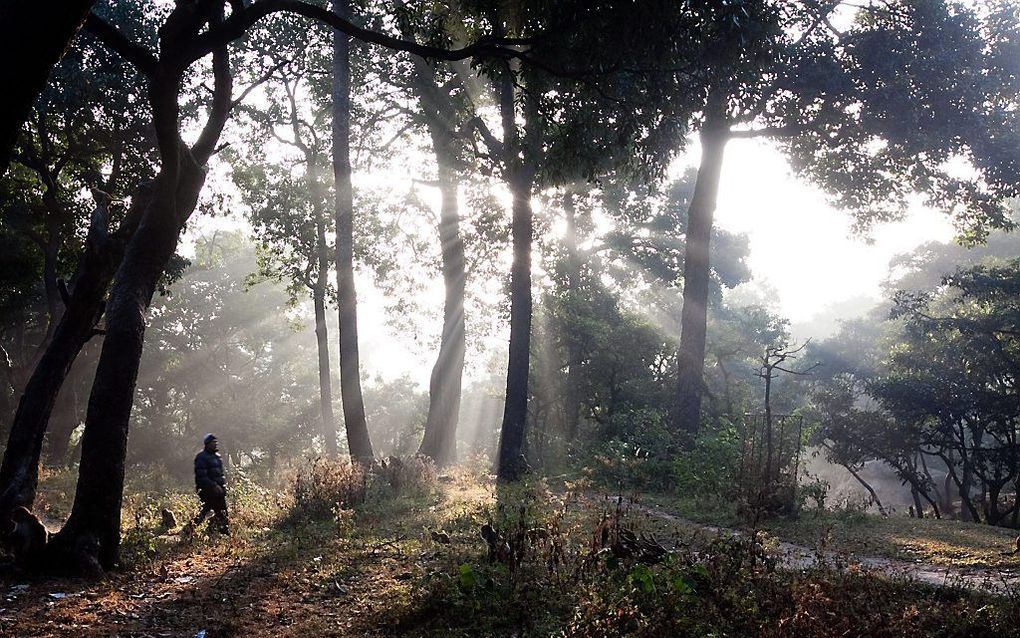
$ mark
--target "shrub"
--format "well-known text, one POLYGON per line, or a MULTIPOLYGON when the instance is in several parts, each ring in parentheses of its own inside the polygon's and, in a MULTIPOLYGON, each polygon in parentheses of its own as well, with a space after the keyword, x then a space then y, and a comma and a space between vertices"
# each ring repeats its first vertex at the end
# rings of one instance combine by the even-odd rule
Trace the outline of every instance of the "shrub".
POLYGON ((675 484, 671 457, 666 456, 666 451, 671 447, 672 433, 662 412, 655 410, 633 410, 614 416, 610 428, 618 435, 592 449, 593 462, 590 467, 591 477, 598 482, 613 486, 644 490, 663 491, 672 490, 675 484))
POLYGON ((433 461, 427 457, 419 455, 404 457, 391 456, 381 461, 377 468, 377 475, 394 493, 409 495, 421 495, 434 493, 438 486, 438 475, 436 467, 433 461))
POLYGON ((309 461, 295 475, 291 488, 294 499, 294 511, 310 517, 319 518, 333 517, 337 509, 348 509, 364 503, 366 492, 366 477, 360 466, 347 460, 318 457, 309 461))
POLYGON ((738 434, 732 425, 725 424, 719 427, 706 426, 698 436, 692 449, 677 456, 673 463, 673 477, 678 493, 726 496, 733 495, 734 479, 739 471, 741 444, 738 434))

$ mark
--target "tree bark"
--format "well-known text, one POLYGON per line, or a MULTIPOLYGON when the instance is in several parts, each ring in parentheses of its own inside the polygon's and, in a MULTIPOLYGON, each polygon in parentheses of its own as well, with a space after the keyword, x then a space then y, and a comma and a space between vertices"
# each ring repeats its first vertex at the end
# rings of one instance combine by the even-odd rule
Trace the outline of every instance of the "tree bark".
POLYGON ((320 410, 325 451, 330 457, 335 457, 339 454, 335 418, 333 410, 330 356, 326 319, 325 289, 328 276, 329 261, 326 243, 325 221, 320 214, 317 223, 317 248, 318 272, 316 284, 313 290, 313 301, 315 317, 315 332, 317 341, 320 403, 320 410))
POLYGON ((433 129, 432 138, 438 164, 438 179, 441 196, 441 207, 439 227, 444 285, 444 320, 439 354, 432 370, 430 381, 429 409, 423 439, 418 453, 431 457, 440 466, 451 465, 456 459, 456 433, 458 425, 466 342, 464 297, 466 281, 465 268, 465 250, 459 227, 458 184, 448 137, 433 129))
MULTIPOLYGON (((335 209, 337 240, 336 257, 339 326, 339 358, 341 397, 350 455, 358 461, 367 464, 373 462, 374 454, 367 426, 360 376, 356 297, 353 256, 353 190, 351 178, 350 141, 350 36, 340 30, 334 30, 332 94, 333 102, 333 163, 335 182, 335 209)), ((341 17, 351 18, 350 0, 333 0, 333 12, 341 17)))
POLYGON ((710 115, 701 130, 702 155, 694 192, 688 212, 685 252, 683 302, 681 318, 681 332, 678 359, 679 394, 675 425, 677 433, 689 444, 697 435, 700 425, 707 328, 707 311, 710 281, 710 241, 725 147, 729 137, 729 127, 723 117, 710 115))
POLYGON ((531 271, 531 247, 533 236, 533 214, 531 202, 533 183, 533 172, 526 167, 515 170, 511 175, 510 183, 513 200, 512 236, 513 252, 510 287, 510 335, 506 393, 500 439, 497 476, 500 481, 508 482, 519 479, 526 470, 525 447, 532 310, 531 271))
POLYGON ((61 315, 63 303, 58 288, 58 262, 61 242, 59 229, 51 226, 48 231, 48 236, 46 244, 43 248, 44 260, 43 276, 48 315, 47 326, 42 345, 43 349, 52 336, 61 315))
MULTIPOLYGON (((568 357, 564 412, 566 436, 568 443, 576 440, 580 418, 581 396, 581 366, 583 357, 577 335, 569 332, 564 335, 568 357)), ((580 261, 577 244, 576 209, 572 192, 568 192, 564 198, 564 206, 566 226, 564 241, 566 256, 566 280, 568 292, 568 299, 571 304, 576 304, 580 297, 580 261)))
POLYGON ((5 87, 5 98, 0 101, 0 174, 6 171, 13 146, 32 105, 44 87, 53 67, 61 58, 93 5, 95 0, 66 0, 59 2, 51 0, 5 0, 0 6, 0 56, 9 63, 0 66, 0 85, 5 87))
POLYGON ((512 261, 510 277, 510 332, 506 390, 498 453, 497 477, 500 482, 511 482, 519 479, 529 469, 525 454, 532 311, 531 271, 531 255, 533 236, 533 213, 531 199, 535 175, 534 165, 527 158, 529 148, 525 148, 516 122, 517 110, 517 98, 512 66, 508 64, 498 84, 499 106, 503 135, 503 170, 512 198, 512 261))
POLYGON ((117 270, 106 310, 106 332, 88 405, 85 427, 81 443, 81 460, 74 502, 70 516, 61 530, 51 541, 53 556, 94 556, 103 569, 111 569, 118 562, 121 513, 129 423, 144 340, 145 317, 160 278, 176 249, 181 230, 196 205, 206 174, 188 149, 180 146, 178 162, 166 162, 156 179, 153 196, 117 270))
MULTIPOLYGON (((95 327, 104 313, 104 297, 119 263, 121 254, 120 243, 108 237, 107 200, 99 202, 91 223, 86 246, 71 284, 70 297, 51 339, 35 367, 19 402, 0 469, 0 513, 5 513, 17 505, 32 506, 38 479, 38 468, 45 432, 57 396, 74 361, 84 345, 95 333, 95 327)), ((147 200, 147 194, 140 190, 119 234, 130 235, 136 224, 138 212, 147 200)))

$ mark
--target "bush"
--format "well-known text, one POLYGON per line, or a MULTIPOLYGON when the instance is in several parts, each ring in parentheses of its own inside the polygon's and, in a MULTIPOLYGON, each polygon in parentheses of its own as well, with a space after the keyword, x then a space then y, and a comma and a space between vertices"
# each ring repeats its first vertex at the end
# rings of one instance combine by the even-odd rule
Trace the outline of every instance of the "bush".
POLYGON ((364 503, 366 492, 366 477, 360 466, 347 460, 319 457, 309 461, 297 473, 292 482, 291 491, 294 496, 294 511, 315 518, 324 518, 333 517, 338 510, 351 508, 364 503))
POLYGON ((656 410, 634 410, 616 415, 610 427, 620 435, 592 449, 593 462, 590 467, 591 478, 598 482, 615 487, 624 487, 642 490, 667 491, 675 487, 671 458, 665 455, 672 442, 672 435, 663 413, 656 410))
POLYGON ((381 461, 377 469, 377 475, 394 493, 408 495, 421 495, 434 493, 438 486, 438 475, 436 467, 433 461, 427 457, 419 455, 404 457, 391 456, 381 461))
POLYGON ((734 478, 738 475, 740 462, 741 442, 736 430, 729 423, 715 427, 707 426, 699 435, 692 450, 678 455, 672 465, 673 478, 679 493, 721 496, 731 496, 734 488, 734 478))

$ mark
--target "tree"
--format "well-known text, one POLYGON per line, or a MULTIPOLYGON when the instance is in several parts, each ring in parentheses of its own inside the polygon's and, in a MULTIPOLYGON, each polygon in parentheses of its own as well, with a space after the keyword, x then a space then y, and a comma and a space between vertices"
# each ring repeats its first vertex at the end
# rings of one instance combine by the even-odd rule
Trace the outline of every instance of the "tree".
POLYGON ((262 249, 258 268, 261 276, 287 281, 294 301, 304 293, 311 292, 314 307, 319 380, 321 431, 326 452, 334 457, 338 454, 337 431, 332 402, 332 381, 326 313, 328 300, 336 296, 328 279, 334 257, 326 236, 333 234, 333 226, 327 212, 329 188, 325 182, 325 169, 327 164, 326 143, 316 132, 325 119, 325 112, 308 105, 309 75, 321 58, 322 43, 316 30, 307 31, 304 26, 289 20, 278 25, 276 37, 282 32, 290 34, 298 44, 300 51, 292 56, 281 54, 272 43, 261 53, 273 62, 273 81, 267 85, 269 109, 246 109, 258 130, 254 145, 263 145, 271 138, 297 152, 296 159, 287 158, 285 164, 265 166, 260 162, 241 166, 235 161, 234 176, 251 210, 251 220, 262 249), (286 133, 277 132, 280 127, 287 129, 286 133), (293 175, 302 166, 299 176, 293 175))
MULTIPOLYGON (((354 273, 354 207, 351 177, 350 142, 351 82, 350 35, 338 29, 334 31, 333 55, 332 112, 332 130, 336 241, 337 297, 339 313, 339 359, 341 396, 349 449, 352 456, 362 463, 372 463, 374 455, 367 425, 361 385, 357 324, 357 303, 354 273)), ((333 13, 347 20, 351 17, 350 0, 333 0, 333 13)))
POLYGON ((1015 501, 1003 510, 1003 489, 1015 491, 1020 480, 1020 411, 1017 393, 1017 380, 1020 376, 1020 308, 1015 299, 1020 287, 1020 262, 1014 261, 1002 266, 979 266, 957 272, 943 280, 947 290, 937 297, 931 294, 898 295, 895 315, 905 318, 905 342, 893 350, 887 371, 873 383, 872 392, 898 421, 919 428, 923 435, 921 453, 941 459, 958 489, 962 503, 973 519, 997 525, 1017 523, 1020 507, 1015 501), (976 501, 971 488, 978 487, 976 501))
MULTIPOLYGON (((97 325, 104 310, 104 298, 126 242, 135 229, 145 197, 144 189, 136 192, 126 212, 113 202, 111 193, 125 193, 151 175, 153 149, 144 124, 147 110, 133 105, 142 99, 142 82, 124 63, 87 37, 82 47, 68 54, 55 71, 52 83, 44 90, 17 145, 13 167, 3 179, 16 195, 5 199, 4 224, 38 246, 43 261, 42 275, 47 305, 47 328, 35 354, 33 370, 23 389, 0 470, 0 512, 19 504, 31 506, 34 499, 39 459, 48 422, 64 380, 85 343, 98 334, 97 325), (63 285, 61 269, 74 269, 68 286, 63 285), (83 245, 77 234, 83 226, 89 229, 83 245), (94 188, 92 205, 80 194, 94 188), (119 221, 116 233, 109 226, 119 221)), ((60 455, 75 424, 67 424, 50 439, 60 439, 50 448, 60 455)), ((127 10, 122 17, 140 30, 145 21, 127 10)))
POLYGON ((463 120, 464 105, 457 105, 455 100, 464 100, 463 89, 455 76, 450 80, 458 94, 452 96, 439 84, 436 72, 421 59, 415 57, 412 83, 418 94, 420 111, 430 138, 437 165, 437 183, 441 199, 438 227, 444 288, 443 324, 439 352, 430 376, 429 409, 419 453, 434 459, 440 465, 448 465, 456 460, 456 435, 459 416, 466 344, 465 313, 466 261, 464 241, 460 231, 459 178, 464 130, 468 125, 463 120))
POLYGON ((1008 224, 1000 199, 1013 193, 1014 185, 982 179, 992 172, 979 170, 973 178, 959 179, 948 174, 944 163, 953 156, 965 156, 990 134, 982 109, 1000 89, 986 78, 993 58, 985 49, 983 35, 995 25, 979 21, 978 12, 937 0, 922 3, 900 2, 862 6, 855 24, 848 32, 837 32, 827 16, 837 5, 796 4, 784 8, 763 2, 732 3, 709 20, 705 99, 701 126, 702 162, 689 216, 683 319, 680 350, 680 392, 676 423, 680 432, 695 433, 699 424, 704 353, 708 234, 725 144, 733 138, 772 137, 779 140, 796 170, 831 193, 837 206, 852 212, 862 226, 899 215, 910 192, 925 193, 933 206, 952 212, 973 233, 1008 224))
POLYGON ((289 12, 309 17, 374 43, 445 59, 462 59, 477 54, 516 56, 503 42, 488 41, 453 51, 427 47, 356 27, 349 20, 309 3, 281 0, 265 0, 244 6, 233 4, 229 16, 220 0, 206 0, 191 4, 178 4, 166 17, 159 31, 159 57, 97 16, 89 16, 90 29, 109 46, 135 65, 149 81, 149 98, 161 163, 141 218, 118 267, 106 309, 106 334, 92 389, 82 442, 82 455, 75 498, 70 517, 49 545, 51 553, 107 568, 116 563, 120 537, 120 509, 123 493, 125 456, 130 413, 144 339, 145 315, 159 280, 173 256, 181 230, 194 211, 205 180, 205 166, 216 151, 219 139, 234 105, 229 46, 257 22, 274 13, 289 12), (214 84, 207 117, 195 142, 189 146, 182 139, 180 97, 185 75, 194 62, 211 55, 214 84))

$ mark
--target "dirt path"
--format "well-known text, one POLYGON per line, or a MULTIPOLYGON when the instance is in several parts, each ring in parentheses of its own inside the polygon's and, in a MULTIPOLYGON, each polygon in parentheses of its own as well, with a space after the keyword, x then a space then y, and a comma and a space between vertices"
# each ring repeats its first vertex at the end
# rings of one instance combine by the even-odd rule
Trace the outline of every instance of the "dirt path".
MULTIPOLYGON (((1016 568, 960 568, 871 556, 850 555, 829 550, 818 550, 781 540, 779 544, 779 561, 784 568, 794 570, 808 569, 822 563, 838 567, 857 567, 876 572, 888 577, 910 579, 926 584, 943 587, 957 587, 993 593, 1002 593, 1020 587, 1020 571, 1016 568)), ((712 535, 743 535, 739 530, 700 523, 673 514, 656 507, 630 503, 630 509, 652 518, 687 527, 698 529, 712 535)), ((605 496, 605 499, 616 501, 618 497, 605 496)))

